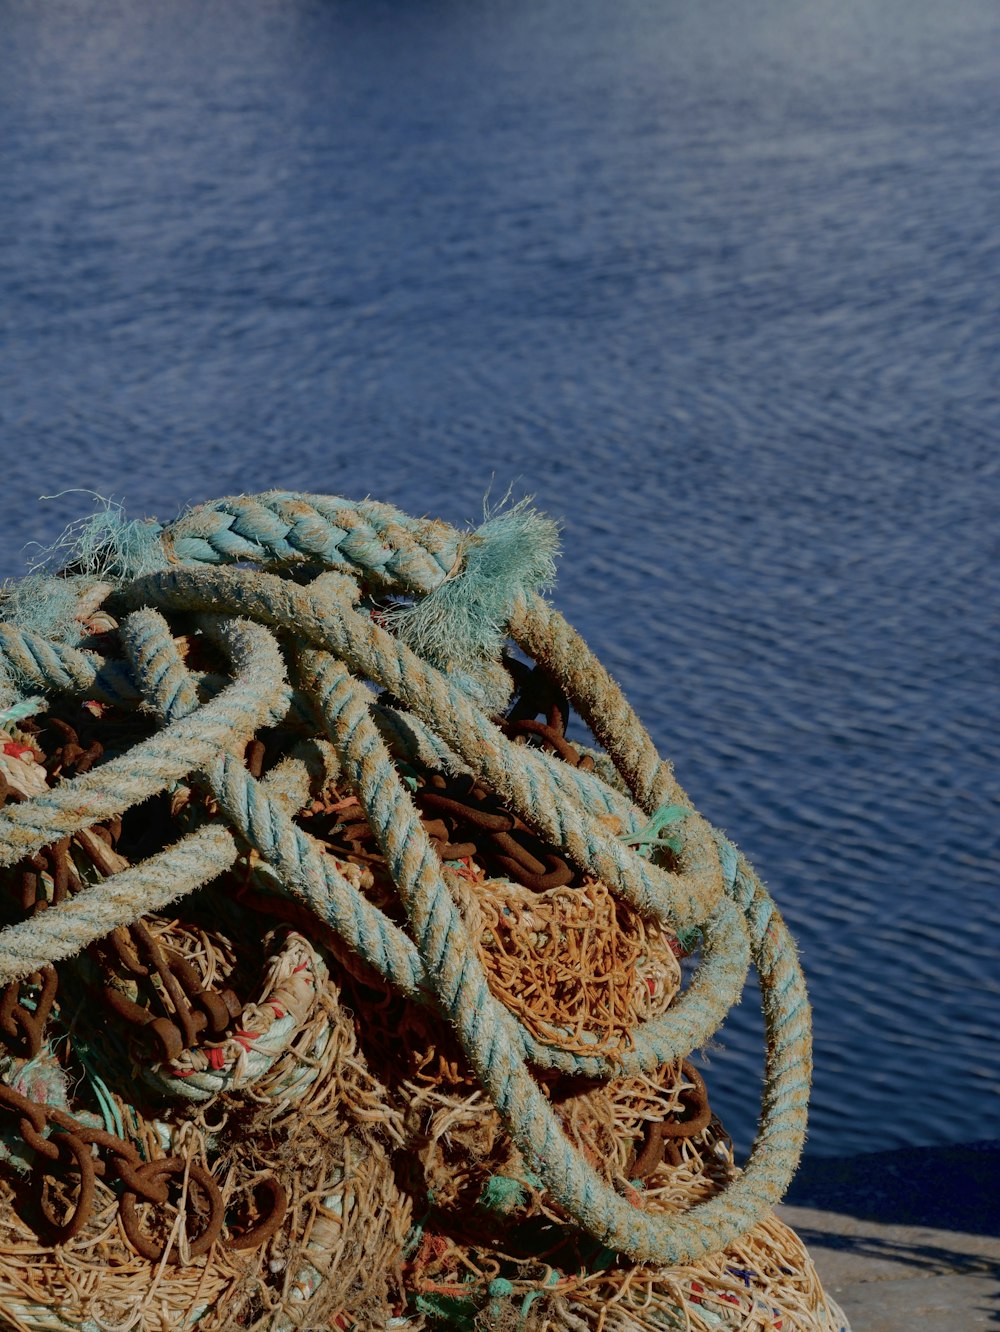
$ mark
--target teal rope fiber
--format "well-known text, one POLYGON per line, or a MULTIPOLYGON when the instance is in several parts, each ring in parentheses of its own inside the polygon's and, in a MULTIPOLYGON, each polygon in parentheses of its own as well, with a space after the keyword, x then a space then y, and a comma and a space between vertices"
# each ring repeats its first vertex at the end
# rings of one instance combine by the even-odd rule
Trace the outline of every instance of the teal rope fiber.
POLYGON ((122 706, 132 705, 139 699, 134 684, 121 664, 113 661, 103 662, 91 653, 46 639, 42 635, 8 624, 0 623, 0 648, 11 676, 25 688, 81 696, 122 706))
MULTIPOLYGON (((233 824, 287 886, 331 926, 386 979, 409 996, 426 1001, 430 987, 422 961, 408 936, 341 877, 318 845, 267 798, 265 782, 256 782, 241 764, 227 755, 219 757, 205 774, 213 794, 233 824)), ((709 1038, 719 1023, 718 998, 742 989, 750 957, 737 910, 725 902, 706 926, 705 958, 693 982, 665 1015, 636 1031, 631 1048, 611 1058, 573 1054, 541 1044, 521 1027, 518 1037, 527 1057, 534 1065, 597 1077, 650 1071, 671 1060, 685 1055, 709 1038)), ((136 679, 151 706, 170 722, 197 707, 187 672, 165 621, 157 612, 147 609, 130 615, 122 625, 123 642, 133 663, 136 679)), ((311 654, 324 670, 337 665, 322 654, 311 654)), ((226 644, 228 627, 216 621, 214 630, 226 644)))
POLYGON ((195 771, 202 773, 229 825, 208 821, 173 847, 0 935, 0 979, 25 974, 214 877, 235 859, 237 836, 255 848, 285 888, 305 901, 394 986, 445 1013, 513 1139, 553 1196, 604 1245, 640 1260, 681 1264, 723 1247, 754 1224, 786 1188, 803 1143, 811 1054, 808 1001, 792 941, 773 903, 736 849, 692 812, 670 823, 681 851, 668 869, 641 831, 663 808, 690 806, 615 684, 561 617, 534 593, 548 557, 517 567, 534 538, 552 541, 541 520, 526 514, 521 527, 468 534, 370 502, 273 492, 204 505, 164 528, 146 523, 91 560, 93 572, 115 576, 117 605, 132 610, 120 629, 129 662, 111 663, 18 626, 0 626, 0 669, 27 691, 102 698, 122 706, 147 706, 164 721, 163 730, 119 757, 0 814, 0 865, 12 864, 49 842, 115 814, 195 771), (666 1014, 632 1032, 632 1047, 616 1059, 570 1055, 537 1042, 491 994, 474 945, 387 745, 394 751, 474 773, 583 871, 593 873, 636 908, 676 929, 699 926, 706 942, 696 977, 666 1014), (653 1218, 617 1196, 569 1143, 528 1064, 598 1077, 650 1070, 703 1044, 741 991, 750 957, 758 970, 767 1037, 764 1095, 758 1134, 745 1171, 715 1198, 679 1216, 653 1218), (258 783, 234 755, 257 729, 288 717, 295 686, 295 716, 321 716, 334 750, 319 766, 339 769, 358 794, 408 911, 409 935, 354 889, 289 815, 301 804, 310 766, 298 758, 258 783), (508 740, 472 700, 495 697, 497 623, 554 675, 607 751, 624 788, 508 740), (232 658, 235 679, 213 698, 185 668, 165 620, 155 608, 204 613, 201 625, 232 658), (423 597, 417 653, 360 610, 362 593, 423 597), (331 570, 309 587, 262 571, 202 567, 237 562, 331 570), (403 706, 377 705, 362 679, 379 684, 403 706), (449 628, 463 641, 449 658, 449 628), (292 682, 286 676, 285 655, 292 649, 292 682), (483 569, 497 582, 484 590, 483 569))
MULTIPOLYGON (((734 1216, 740 1229, 749 1228, 772 1201, 783 1172, 773 1158, 795 1139, 794 1113, 801 1107, 800 1070, 771 1059, 769 1089, 756 1146, 743 1176, 720 1197, 694 1208, 683 1217, 666 1220, 641 1213, 606 1185, 565 1137, 550 1104, 518 1054, 517 1030, 510 1014, 493 998, 466 927, 444 884, 439 864, 415 809, 368 714, 368 693, 341 662, 307 654, 302 669, 310 672, 330 730, 398 886, 442 1008, 454 1025, 467 1055, 516 1143, 551 1192, 587 1229, 609 1247, 640 1260, 681 1264, 722 1247, 732 1238, 734 1216)), ((777 970, 788 972, 785 941, 777 938, 776 915, 761 907, 765 900, 754 893, 747 905, 766 996, 777 970), (773 929, 778 945, 769 957, 758 944, 773 929)), ((795 1048, 802 1005, 765 1003, 770 1048, 786 1052, 795 1048)))
MULTIPOLYGON (((76 954, 89 943, 166 906, 225 873, 236 863, 240 849, 233 831, 221 821, 207 821, 172 846, 120 872, 99 885, 92 885, 45 911, 45 927, 40 930, 38 917, 32 917, 0 930, 0 979, 3 983, 28 977, 46 963, 60 961, 76 954)), ((306 803, 310 792, 335 777, 340 767, 331 746, 315 741, 305 741, 261 780, 262 790, 283 810, 298 810, 306 803)))
MULTIPOLYGON (((221 606, 232 613, 250 613, 266 622, 294 625, 298 634, 333 647, 368 677, 376 679, 417 711, 430 698, 426 721, 438 727, 472 765, 483 756, 453 721, 454 713, 466 721, 470 706, 425 663, 410 661, 405 649, 342 603, 340 622, 329 618, 331 600, 310 601, 308 590, 290 589, 269 575, 219 569, 212 574, 177 571, 141 579, 128 595, 181 607, 221 606), (422 685, 419 698, 408 673, 415 674, 422 685)), ((676 1262, 683 1251, 690 1257, 721 1247, 718 1225, 700 1224, 671 1245, 664 1236, 647 1235, 628 1204, 617 1205, 593 1174, 559 1158, 540 1171, 549 1189, 590 1229, 632 1256, 643 1255, 676 1262), (602 1200, 598 1205, 590 1195, 596 1191, 602 1200)), ((730 1219, 737 1215, 741 1224, 750 1224, 772 1200, 800 1149, 799 1111, 808 1083, 808 1055, 803 1055, 764 1108, 758 1148, 731 1198, 730 1219), (789 1090, 801 1083, 799 1095, 789 1090)), ((491 1056, 501 1045, 507 1061, 517 1055, 518 1040, 507 1014, 507 1026, 493 1026, 481 1039, 474 1030, 458 1030, 469 1056, 520 1146, 542 1162, 555 1147, 548 1137, 538 1138, 538 1123, 545 1123, 545 1109, 523 1079, 517 1084, 525 1104, 511 1098, 509 1081, 495 1079, 493 1063, 484 1066, 477 1056, 485 1042, 491 1056)), ((440 1001, 457 1023, 461 1017, 452 1006, 459 1001, 481 1023, 490 1010, 483 988, 450 994, 435 967, 444 966, 439 951, 427 956, 426 947, 442 948, 444 939, 452 950, 460 923, 455 911, 435 926, 433 914, 419 921, 417 942, 431 972, 440 1001)), ((541 782, 531 785, 531 750, 502 755, 507 769, 501 778, 487 748, 482 768, 489 781, 547 831, 541 782), (517 777, 529 769, 529 798, 522 802, 517 777)), ((790 1031, 771 1031, 770 1039, 786 1052, 796 1052, 804 1036, 794 1022, 802 1004, 797 1002, 771 1009, 776 1023, 791 1022, 790 1031)), ((387 757, 372 782, 375 790, 389 787, 391 763, 387 757)), ((369 789, 361 795, 378 836, 379 810, 369 807, 369 789)), ((502 748, 507 744, 493 728, 489 743, 502 748)), ((404 867, 387 854, 397 880, 404 867)), ((403 822, 403 809, 394 805, 390 817, 403 822)), ((555 835, 574 826, 569 816, 555 835)), ((762 972, 762 984, 771 986, 771 972, 762 972)), ((562 846, 573 847, 573 837, 562 835, 562 846)), ((472 735, 484 734, 481 718, 472 735)), ((708 1203, 709 1210, 699 1222, 716 1215, 708 1203)), ((671 1229, 679 1235, 683 1228, 679 1221, 671 1229)), ((421 907, 422 897, 415 900, 414 911, 421 907)))
MULTIPOLYGON (((317 844, 265 798, 278 776, 277 770, 257 785, 241 765, 227 757, 210 772, 214 793, 237 829, 273 867, 280 880, 333 927, 385 978, 411 996, 425 999, 422 963, 408 937, 337 874, 317 844)), ((0 933, 4 980, 26 977, 44 963, 69 957, 119 924, 127 924, 208 882, 231 866, 238 854, 231 832, 218 824, 194 832, 175 846, 115 876, 98 891, 92 888, 47 911, 43 929, 36 920, 20 922, 0 933)), ((707 922, 704 961, 693 981, 665 1015, 636 1032, 632 1047, 611 1059, 569 1053, 543 1045, 522 1030, 524 1050, 534 1064, 593 1077, 649 1071, 688 1052, 709 1038, 743 986, 748 962, 747 949, 732 907, 723 903, 718 924, 707 922)), ((193 698, 164 667, 164 656, 173 653, 177 668, 181 664, 164 621, 152 611, 130 616, 123 626, 124 641, 138 661, 135 677, 157 711, 174 720, 195 706, 193 698), (140 627, 150 636, 154 625, 161 641, 139 638, 140 627)), ((280 804, 298 807, 292 798, 280 804)), ((302 768, 295 769, 301 787, 302 768)))
POLYGON ((359 575, 366 586, 425 595, 441 584, 454 567, 462 547, 462 536, 438 522, 415 519, 387 505, 366 501, 357 503, 332 497, 272 491, 255 497, 235 497, 200 506, 161 530, 164 549, 178 562, 215 564, 242 561, 273 565, 313 562, 359 575))
POLYGON ((195 717, 176 722, 151 739, 138 744, 127 753, 23 803, 0 811, 0 867, 12 864, 53 841, 115 815, 161 791, 203 765, 222 748, 253 734, 259 727, 280 719, 286 713, 289 697, 283 661, 277 643, 258 625, 242 624, 237 642, 241 675, 228 689, 205 705, 195 717))
MULTIPOLYGON (((215 755, 203 771, 214 796, 239 833, 265 859, 282 881, 388 980, 413 998, 421 991, 422 971, 414 946, 402 931, 338 872, 334 860, 275 803, 233 755, 225 752, 215 755)), ((148 608, 130 615, 123 625, 123 641, 135 664, 137 680, 155 709, 174 726, 197 709, 197 698, 165 621, 158 613, 148 608)), ((238 641, 238 620, 216 625, 222 639, 231 651, 238 641)))
POLYGON ((15 726, 20 722, 30 718, 45 710, 48 706, 47 699, 35 696, 26 698, 0 711, 0 728, 11 726, 15 726))
POLYGON ((515 744, 473 706, 461 688, 349 605, 345 594, 339 604, 270 574, 222 568, 213 571, 176 569, 138 579, 122 595, 127 605, 152 604, 171 609, 216 611, 257 620, 272 627, 293 626, 299 637, 343 659, 355 672, 387 689, 446 740, 508 805, 562 848, 579 869, 591 870, 640 910, 676 927, 700 923, 719 899, 721 880, 708 901, 692 891, 686 876, 661 869, 612 837, 597 820, 584 818, 574 803, 556 800, 538 752, 515 744))

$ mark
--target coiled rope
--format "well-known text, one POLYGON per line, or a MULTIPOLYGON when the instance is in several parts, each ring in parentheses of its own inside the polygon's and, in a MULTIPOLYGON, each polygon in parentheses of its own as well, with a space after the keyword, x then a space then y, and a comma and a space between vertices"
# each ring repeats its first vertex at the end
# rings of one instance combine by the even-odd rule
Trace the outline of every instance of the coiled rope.
POLYGON ((0 934, 0 983, 23 977, 213 879, 237 858, 236 834, 257 852, 275 877, 395 987, 444 1013, 518 1149, 568 1214, 612 1251, 670 1266, 693 1262, 747 1232, 782 1195, 795 1169, 804 1138, 811 1060, 810 1012, 794 945, 777 909, 741 854, 693 811, 675 826, 682 848, 670 870, 643 853, 638 834, 660 808, 691 805, 616 685, 576 633, 536 592, 550 572, 554 529, 536 513, 521 506, 469 534, 370 502, 278 492, 203 505, 168 526, 140 522, 80 543, 62 585, 92 595, 95 578, 111 585, 109 607, 126 614, 120 629, 128 663, 111 663, 22 622, 0 625, 0 671, 14 707, 40 694, 65 693, 150 709, 164 723, 159 733, 96 768, 0 812, 0 867, 135 805, 195 772, 202 775, 232 830, 207 822, 172 847, 0 934), (635 908, 676 930, 699 926, 705 939, 701 967, 685 993, 664 1016, 634 1030, 631 1048, 614 1060, 557 1050, 533 1038, 492 994, 474 944, 392 755, 402 746, 470 771, 583 872, 591 873, 635 908), (740 995, 750 958, 757 969, 766 1027, 765 1085, 758 1133, 744 1172, 716 1197, 674 1217, 653 1216, 636 1208, 604 1182, 567 1138, 529 1066, 607 1077, 652 1070, 701 1046, 740 995), (505 702, 498 650, 508 636, 547 670, 592 729, 620 776, 622 789, 531 748, 512 743, 489 717, 505 702), (290 813, 310 761, 337 768, 359 799, 391 872, 409 920, 404 931, 347 881, 290 813), (279 722, 290 710, 313 711, 334 753, 317 748, 257 782, 234 754, 259 728, 279 722), (232 660, 232 680, 217 693, 187 670, 163 616, 191 612, 232 660), (389 631, 362 607, 364 596, 414 597, 389 631), (366 681, 385 691, 395 703, 377 702, 366 681), (607 814, 616 816, 625 835, 610 833, 607 814))

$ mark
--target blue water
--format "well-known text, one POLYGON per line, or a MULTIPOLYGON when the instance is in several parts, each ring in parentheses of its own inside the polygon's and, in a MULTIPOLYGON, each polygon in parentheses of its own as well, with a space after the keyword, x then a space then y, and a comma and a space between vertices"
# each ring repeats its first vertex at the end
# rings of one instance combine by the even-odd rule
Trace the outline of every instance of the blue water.
MULTIPOLYGON (((618 676, 699 806, 744 846, 774 890, 800 941, 816 1011, 817 1065, 810 1147, 818 1155, 999 1136, 998 712, 996 559, 1000 407, 1000 9, 993 0, 760 0, 749 3, 344 0, 143 5, 0 0, 0 430, 4 468, 0 573, 20 570, 25 542, 48 539, 91 506, 85 495, 35 500, 73 486, 123 498, 132 513, 171 516, 188 501, 277 486, 377 497, 457 522, 476 521, 487 485, 531 493, 566 525, 557 601, 618 676)), ((743 1145, 751 1132, 760 1068, 760 1027, 749 993, 708 1066, 712 1097, 743 1145)))

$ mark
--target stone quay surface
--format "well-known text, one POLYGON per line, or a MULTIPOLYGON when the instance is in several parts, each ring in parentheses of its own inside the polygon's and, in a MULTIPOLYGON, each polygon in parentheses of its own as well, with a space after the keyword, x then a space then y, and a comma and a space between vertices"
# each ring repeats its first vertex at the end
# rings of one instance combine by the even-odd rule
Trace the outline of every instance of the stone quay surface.
POLYGON ((778 1214, 799 1233, 808 1247, 826 1290, 842 1306, 854 1332, 963 1332, 1000 1327, 1000 1141, 961 1146, 913 1148, 847 1158, 807 1158, 778 1214))

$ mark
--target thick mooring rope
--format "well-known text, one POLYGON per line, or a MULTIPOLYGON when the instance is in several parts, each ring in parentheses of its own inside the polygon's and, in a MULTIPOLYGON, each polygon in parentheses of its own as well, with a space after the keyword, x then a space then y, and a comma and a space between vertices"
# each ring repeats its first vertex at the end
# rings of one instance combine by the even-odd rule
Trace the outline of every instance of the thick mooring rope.
POLYGON ((201 774, 226 822, 208 821, 165 850, 0 933, 0 983, 24 977, 212 880, 236 861, 239 840, 250 846, 281 883, 395 988, 445 1014, 512 1139, 553 1198, 607 1248, 647 1263, 688 1264, 746 1233, 784 1193, 804 1139, 811 1055, 809 1008, 793 943, 774 904, 741 854, 696 814, 618 688, 564 619, 536 593, 551 558, 552 527, 530 510, 519 509, 469 534, 380 505, 319 496, 273 493, 206 504, 167 526, 132 523, 110 538, 81 540, 62 584, 93 596, 96 581, 110 594, 128 661, 111 663, 20 620, 0 625, 0 676, 9 709, 54 692, 144 709, 163 723, 160 732, 99 766, 0 812, 0 867, 130 808, 195 772, 201 774), (392 753, 406 745, 470 772, 582 872, 592 874, 641 913, 677 930, 699 927, 704 940, 701 965, 691 984, 666 1014, 632 1031, 630 1047, 614 1059, 557 1050, 532 1037, 490 991, 481 960, 392 753), (603 1077, 650 1071, 703 1045, 742 990, 750 958, 757 969, 766 1026, 765 1086, 758 1134, 745 1171, 717 1196, 676 1217, 643 1212, 606 1184, 569 1139, 529 1066, 603 1077), (543 666, 585 718, 617 771, 621 787, 508 739, 491 717, 504 702, 497 650, 508 637, 543 666), (359 799, 407 911, 405 931, 340 874, 332 857, 292 820, 309 773, 319 768, 339 774, 359 799), (257 781, 235 754, 258 730, 284 718, 291 708, 314 716, 326 737, 257 781), (232 679, 222 687, 189 671, 172 637, 165 614, 192 614, 232 661, 232 679), (645 850, 641 829, 666 806, 684 811, 671 828, 682 848, 667 868, 645 850), (387 629, 362 606, 364 596, 415 599, 387 629), (390 695, 377 701, 366 681, 390 695))

